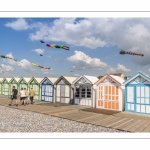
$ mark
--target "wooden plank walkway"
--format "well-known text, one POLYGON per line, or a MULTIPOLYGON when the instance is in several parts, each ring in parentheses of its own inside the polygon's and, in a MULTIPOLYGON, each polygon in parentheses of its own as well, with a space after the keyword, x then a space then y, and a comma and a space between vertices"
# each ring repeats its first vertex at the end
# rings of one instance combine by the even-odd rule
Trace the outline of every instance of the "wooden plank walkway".
POLYGON ((98 109, 92 110, 93 109, 85 106, 84 106, 57 104, 51 104, 38 101, 37 101, 32 105, 20 106, 16 107, 15 105, 13 106, 8 106, 10 100, 6 97, 4 96, 0 96, 0 105, 12 108, 24 110, 29 111, 36 112, 44 114, 62 118, 80 122, 82 123, 86 123, 101 126, 108 128, 111 128, 129 132, 150 132, 150 116, 148 115, 137 114, 125 112, 115 112, 103 110, 96 110, 98 109))

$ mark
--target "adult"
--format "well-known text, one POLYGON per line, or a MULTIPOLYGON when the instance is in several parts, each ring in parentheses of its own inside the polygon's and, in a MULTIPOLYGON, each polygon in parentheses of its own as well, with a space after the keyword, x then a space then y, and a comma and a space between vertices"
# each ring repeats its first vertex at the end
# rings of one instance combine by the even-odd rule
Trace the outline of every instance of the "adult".
POLYGON ((29 93, 31 104, 33 104, 33 100, 35 95, 35 92, 32 87, 29 93))
POLYGON ((25 87, 24 89, 26 97, 25 99, 26 101, 27 106, 29 103, 29 93, 26 89, 25 87))
POLYGON ((18 106, 18 102, 17 97, 18 91, 15 87, 14 85, 13 87, 11 97, 10 103, 9 106, 11 106, 14 99, 16 100, 16 106, 18 106))
POLYGON ((26 97, 25 92, 23 89, 24 88, 21 88, 20 95, 20 105, 22 105, 24 101, 24 106, 26 106, 26 100, 25 102, 26 97))

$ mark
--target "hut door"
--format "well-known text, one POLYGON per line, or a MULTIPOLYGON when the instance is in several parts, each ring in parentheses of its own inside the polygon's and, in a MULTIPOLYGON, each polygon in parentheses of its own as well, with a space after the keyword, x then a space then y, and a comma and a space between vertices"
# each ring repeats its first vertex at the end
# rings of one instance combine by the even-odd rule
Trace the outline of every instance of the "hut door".
POLYGON ((98 96, 97 106, 101 108, 102 106, 103 108, 104 95, 104 86, 99 86, 98 89, 98 93, 97 98, 98 96))
POLYGON ((65 85, 65 103, 70 103, 70 89, 69 85, 65 85))
POLYGON ((136 107, 135 108, 136 112, 143 113, 150 113, 150 99, 149 101, 150 94, 149 96, 150 87, 148 86, 137 86, 136 89, 136 107))
POLYGON ((61 103, 69 103, 70 101, 70 90, 69 85, 60 85, 60 93, 61 101, 60 99, 61 103))
POLYGON ((57 100, 55 101, 60 102, 60 85, 57 85, 57 91, 56 92, 57 96, 57 100))
POLYGON ((108 109, 119 110, 119 89, 117 85, 106 85, 104 91, 104 108, 108 109))
POLYGON ((127 93, 127 98, 126 102, 127 108, 126 106, 127 110, 132 111, 134 111, 134 90, 135 92, 134 87, 127 87, 127 91, 126 95, 127 93))

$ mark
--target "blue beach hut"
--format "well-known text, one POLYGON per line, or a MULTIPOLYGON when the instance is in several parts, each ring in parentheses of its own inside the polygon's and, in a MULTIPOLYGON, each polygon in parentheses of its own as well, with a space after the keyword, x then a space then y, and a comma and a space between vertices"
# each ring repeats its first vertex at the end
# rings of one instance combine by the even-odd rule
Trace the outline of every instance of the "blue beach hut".
POLYGON ((54 103, 55 102, 54 99, 55 101, 55 97, 54 82, 59 78, 50 78, 46 77, 40 82, 41 86, 41 101, 49 102, 54 103))
POLYGON ((150 77, 141 72, 137 72, 137 73, 128 79, 124 82, 123 83, 125 86, 125 111, 129 112, 145 114, 150 114, 150 77))

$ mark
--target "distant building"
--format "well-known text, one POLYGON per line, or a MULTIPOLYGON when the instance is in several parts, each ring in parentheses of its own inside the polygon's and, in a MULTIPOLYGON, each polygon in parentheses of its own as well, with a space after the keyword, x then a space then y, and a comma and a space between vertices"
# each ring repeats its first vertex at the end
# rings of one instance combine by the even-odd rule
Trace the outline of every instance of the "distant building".
POLYGON ((124 76, 124 80, 126 80, 130 78, 132 76, 124 76))
POLYGON ((109 75, 113 75, 121 77, 124 81, 124 77, 123 73, 113 73, 109 75))
POLYGON ((99 76, 96 78, 100 79, 104 76, 99 76))

